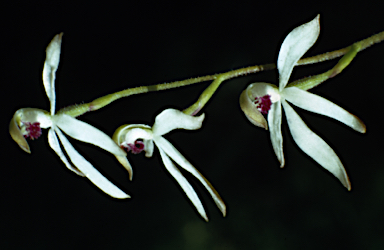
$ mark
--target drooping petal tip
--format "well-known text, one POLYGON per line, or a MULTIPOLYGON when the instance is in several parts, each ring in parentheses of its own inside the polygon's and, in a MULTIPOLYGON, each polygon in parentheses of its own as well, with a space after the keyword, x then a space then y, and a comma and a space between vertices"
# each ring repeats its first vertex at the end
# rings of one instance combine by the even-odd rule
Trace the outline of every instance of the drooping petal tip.
POLYGON ((343 185, 348 189, 346 190, 351 191, 351 184, 348 176, 346 176, 346 184, 343 185))
POLYGON ((361 119, 356 116, 355 117, 356 122, 354 127, 353 128, 357 131, 361 133, 366 133, 366 126, 361 119))
POLYGON ((133 171, 131 166, 129 162, 126 157, 119 156, 115 155, 115 156, 117 159, 124 167, 128 172, 129 176, 129 180, 132 181, 133 175, 133 171))
POLYGON ((282 102, 286 115, 289 127, 291 134, 295 142, 303 152, 309 156, 324 168, 334 175, 335 177, 339 179, 342 184, 349 190, 351 189, 351 185, 348 176, 344 167, 339 158, 331 147, 327 143, 311 130, 307 126, 297 113, 294 110, 286 101, 282 102))
POLYGON ((270 128, 270 136, 272 144, 273 149, 280 163, 280 168, 284 168, 285 162, 283 150, 283 140, 281 128, 282 118, 282 114, 281 101, 278 101, 272 105, 267 118, 270 128))
POLYGON ((178 110, 174 109, 166 109, 156 116, 154 124, 152 128, 153 134, 158 135, 162 135, 166 134, 171 131, 177 129, 196 130, 201 128, 205 115, 203 114, 197 117, 188 115, 178 110))
POLYGON ((183 190, 198 212, 201 216, 203 218, 208 222, 208 218, 206 214, 205 210, 198 196, 193 188, 187 180, 183 175, 177 168, 173 163, 167 154, 165 153, 161 147, 159 147, 159 151, 164 164, 169 173, 173 176, 183 190))
POLYGON ((184 169, 189 172, 201 182, 210 194, 215 203, 222 213, 225 218, 226 214, 226 206, 224 202, 221 197, 209 181, 189 162, 171 143, 164 138, 159 136, 154 137, 155 143, 161 151, 162 151, 174 161, 184 169))

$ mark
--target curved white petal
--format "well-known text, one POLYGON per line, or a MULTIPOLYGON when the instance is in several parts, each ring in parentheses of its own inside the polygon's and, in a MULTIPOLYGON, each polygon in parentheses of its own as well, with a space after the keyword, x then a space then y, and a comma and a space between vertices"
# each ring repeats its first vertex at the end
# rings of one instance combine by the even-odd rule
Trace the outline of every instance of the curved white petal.
POLYGON ((50 128, 48 134, 48 141, 50 146, 56 153, 65 164, 67 167, 69 169, 79 175, 84 177, 85 175, 76 168, 71 165, 67 158, 62 151, 58 140, 55 133, 54 129, 50 128))
POLYGON ((145 156, 149 158, 152 157, 154 148, 154 145, 153 140, 144 140, 143 142, 144 144, 145 156))
POLYGON ((24 110, 20 109, 16 111, 9 125, 9 131, 12 138, 20 147, 23 150, 28 153, 31 153, 30 148, 27 141, 24 136, 19 126, 20 120, 20 116, 22 115, 23 111, 24 110))
POLYGON ((283 139, 281 129, 282 116, 281 107, 281 101, 276 102, 272 104, 272 105, 267 117, 269 126, 271 142, 275 153, 280 163, 280 167, 284 167, 285 163, 285 161, 283 151, 283 139))
POLYGON ((278 89, 275 85, 263 82, 256 82, 258 83, 253 83, 248 86, 246 90, 249 97, 254 100, 255 98, 260 97, 267 95, 269 95, 272 103, 274 103, 280 100, 280 94, 278 89))
MULTIPOLYGON (((152 136, 152 131, 151 131, 149 126, 143 127, 140 124, 140 127, 133 127, 126 130, 124 131, 126 132, 123 139, 125 143, 133 143, 138 139, 148 140, 152 140, 153 134, 152 136)), ((124 133, 124 132, 122 133, 123 135, 124 133)))
POLYGON ((263 128, 268 129, 267 122, 264 117, 259 110, 255 102, 257 97, 258 98, 268 95, 272 103, 278 102, 280 99, 280 94, 278 88, 274 85, 268 83, 260 82, 256 82, 258 83, 253 83, 248 86, 245 91, 241 94, 240 99, 240 105, 242 110, 245 114, 249 121, 255 125, 263 128))
POLYGON ((152 134, 151 127, 147 125, 139 124, 134 124, 132 125, 123 125, 118 128, 114 133, 112 137, 113 140, 119 145, 126 143, 133 143, 135 142, 137 138, 146 139, 152 139, 152 134), (145 132, 141 132, 142 129, 145 132))
POLYGON ((300 26, 299 26, 291 31, 284 40, 281 46, 279 54, 277 63, 277 67, 279 71, 279 90, 282 91, 288 82, 293 69, 297 62, 308 50, 315 42, 319 35, 320 31, 319 18, 318 14, 313 20, 300 26))
POLYGON ((218 207, 224 216, 226 215, 226 207, 222 199, 218 193, 207 179, 194 167, 189 162, 169 141, 160 136, 155 136, 154 139, 155 144, 158 146, 159 150, 161 149, 173 160, 184 169, 189 172, 197 178, 204 186, 208 191, 212 197, 218 207))
POLYGON ((283 100, 282 102, 287 119, 290 131, 295 142, 303 151, 317 162, 323 167, 329 171, 339 179, 345 187, 349 190, 351 189, 351 185, 349 179, 345 170, 340 160, 336 154, 328 144, 317 135, 311 131, 299 116, 287 102, 283 100))
POLYGON ((247 90, 245 90, 241 93, 240 97, 240 101, 239 99, 240 106, 246 117, 253 125, 264 128, 264 129, 268 130, 268 125, 266 120, 263 115, 258 109, 254 102, 256 101, 252 100, 251 100, 247 93, 247 90))
POLYGON ((316 113, 330 117, 339 121, 349 126, 355 130, 362 133, 366 133, 366 128, 363 122, 358 118, 354 115, 345 110, 339 106, 324 98, 319 96, 295 87, 288 87, 283 90, 283 95, 285 99, 297 106, 303 109, 316 113))
POLYGON ((115 155, 126 156, 126 153, 107 135, 98 129, 86 123, 76 119, 70 116, 65 114, 57 115, 53 117, 55 124, 67 134, 73 138, 85 142, 93 144, 115 155))
POLYGON ((127 158, 128 157, 119 156, 115 155, 115 156, 117 159, 124 167, 128 172, 129 176, 129 180, 132 181, 133 175, 133 171, 131 166, 127 158))
POLYGON ((162 158, 164 164, 169 173, 174 177, 195 207, 201 216, 208 222, 208 218, 201 202, 194 189, 193 188, 182 174, 176 167, 165 153, 161 148, 159 148, 160 154, 162 158))
POLYGON ((118 198, 124 199, 125 198, 129 198, 130 196, 126 194, 107 179, 102 175, 82 156, 76 151, 64 135, 60 130, 56 128, 55 131, 59 137, 62 144, 70 159, 75 166, 93 183, 103 191, 113 197, 118 198))
POLYGON ((197 117, 187 115, 180 111, 175 109, 166 109, 156 116, 154 124, 152 128, 153 133, 160 136, 165 134, 175 129, 182 129, 195 130, 200 128, 204 119, 204 114, 197 117))
POLYGON ((43 82, 46 93, 50 101, 51 115, 54 115, 55 111, 55 103, 56 99, 55 94, 55 79, 56 71, 58 67, 60 58, 61 44, 62 37, 63 33, 60 33, 54 37, 46 49, 46 59, 44 64, 43 73, 43 82))

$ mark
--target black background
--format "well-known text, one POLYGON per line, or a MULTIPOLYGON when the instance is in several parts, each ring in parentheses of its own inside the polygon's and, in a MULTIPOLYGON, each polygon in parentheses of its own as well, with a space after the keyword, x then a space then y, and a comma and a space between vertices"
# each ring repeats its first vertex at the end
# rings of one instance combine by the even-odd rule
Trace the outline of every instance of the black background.
MULTIPOLYGON (((1 10, 1 71, 2 149, 0 243, 2 249, 204 249, 381 249, 384 245, 384 186, 382 105, 384 44, 378 44, 360 53, 342 74, 316 88, 313 92, 329 99, 361 118, 367 124, 367 134, 360 134, 338 122, 302 110, 296 109, 309 126, 335 150, 344 164, 352 183, 352 191, 348 192, 335 178, 301 151, 294 143, 288 132, 287 124, 283 120, 283 132, 286 167, 282 170, 272 150, 268 132, 255 127, 246 120, 238 105, 239 95, 249 83, 261 81, 277 83, 277 71, 264 72, 226 81, 203 110, 206 116, 202 129, 195 131, 176 130, 166 136, 213 184, 227 204, 228 214, 224 219, 207 192, 191 175, 185 173, 201 198, 210 217, 208 224, 201 219, 178 185, 166 171, 157 150, 152 158, 147 159, 142 155, 128 155, 134 170, 134 179, 129 183, 127 173, 110 154, 95 147, 71 140, 80 153, 112 181, 133 197, 126 200, 112 199, 89 182, 68 170, 47 144, 47 130, 39 140, 29 141, 32 155, 26 154, 14 143, 8 133, 8 124, 16 110, 23 107, 50 109, 41 79, 46 47, 55 34, 64 32, 60 63, 56 80, 57 109, 76 103, 88 102, 100 96, 126 88, 172 81, 222 72, 246 66, 276 62, 281 42, 291 30, 321 14, 321 32, 318 41, 306 56, 314 55, 344 47, 384 30, 383 7, 378 1, 349 2, 327 1, 263 1, 147 2, 118 4, 111 2, 96 3, 58 4, 52 1, 29 3, 15 1, 12 5, 2 5, 1 10)), ((153 124, 155 116, 165 108, 184 109, 194 102, 208 83, 201 83, 194 86, 122 99, 101 110, 84 115, 80 119, 99 128, 111 136, 120 124, 153 124)), ((295 68, 291 80, 323 72, 333 66, 336 60, 320 64, 295 68)))

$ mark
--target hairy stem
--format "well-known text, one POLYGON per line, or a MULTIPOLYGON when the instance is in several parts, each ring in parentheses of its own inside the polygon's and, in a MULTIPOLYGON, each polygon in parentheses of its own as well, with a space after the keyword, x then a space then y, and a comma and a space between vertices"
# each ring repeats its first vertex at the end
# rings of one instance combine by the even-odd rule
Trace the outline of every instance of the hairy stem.
MULTIPOLYGON (((103 96, 88 103, 73 105, 59 110, 58 113, 64 113, 74 117, 76 117, 88 112, 100 109, 116 100, 133 95, 156 91, 171 89, 175 88, 213 80, 212 84, 202 93, 197 101, 190 107, 182 111, 187 114, 193 115, 203 108, 223 81, 233 78, 253 73, 275 69, 277 65, 273 64, 266 64, 264 65, 252 66, 230 71, 223 73, 191 78, 185 80, 146 86, 131 88, 103 96)), ((298 61, 297 66, 317 63, 337 58, 344 55, 351 50, 352 45, 341 49, 311 57, 302 59, 298 61)), ((384 31, 355 43, 355 46, 359 49, 356 53, 384 40, 384 31)), ((321 82, 333 76, 329 72, 325 73, 320 75, 314 76, 310 79, 302 79, 300 83, 297 81, 291 84, 302 84, 302 82, 312 80, 312 85, 317 82, 321 82)), ((337 74, 342 71, 336 73, 337 74)))
POLYGON ((354 45, 348 47, 349 49, 348 51, 339 61, 333 68, 329 70, 324 73, 312 76, 307 77, 294 81, 287 85, 287 87, 297 87, 304 90, 308 90, 312 88, 317 86, 323 82, 333 77, 342 72, 343 69, 347 67, 361 49, 361 44, 359 43, 352 44, 354 45))

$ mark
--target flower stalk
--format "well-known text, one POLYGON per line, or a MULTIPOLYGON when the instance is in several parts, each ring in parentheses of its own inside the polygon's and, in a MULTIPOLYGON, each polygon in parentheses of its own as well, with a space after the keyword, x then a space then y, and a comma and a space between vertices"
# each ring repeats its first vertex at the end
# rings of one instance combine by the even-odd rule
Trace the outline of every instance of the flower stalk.
MULTIPOLYGON (((70 116, 75 117, 82 115, 85 113, 97 110, 102 108, 119 99, 130 96, 145 93, 165 90, 187 86, 208 81, 213 81, 201 95, 195 103, 183 111, 186 114, 193 115, 200 111, 210 99, 223 82, 230 79, 246 75, 275 69, 277 64, 271 63, 268 64, 251 66, 216 74, 192 78, 173 82, 130 88, 100 97, 88 103, 81 104, 77 104, 63 108, 56 113, 60 114, 64 113, 70 116)), ((350 51, 352 46, 357 46, 358 48, 357 53, 371 46, 384 40, 384 31, 355 43, 353 45, 337 50, 306 58, 300 59, 295 67, 303 65, 313 64, 330 60, 343 56, 350 51)))

